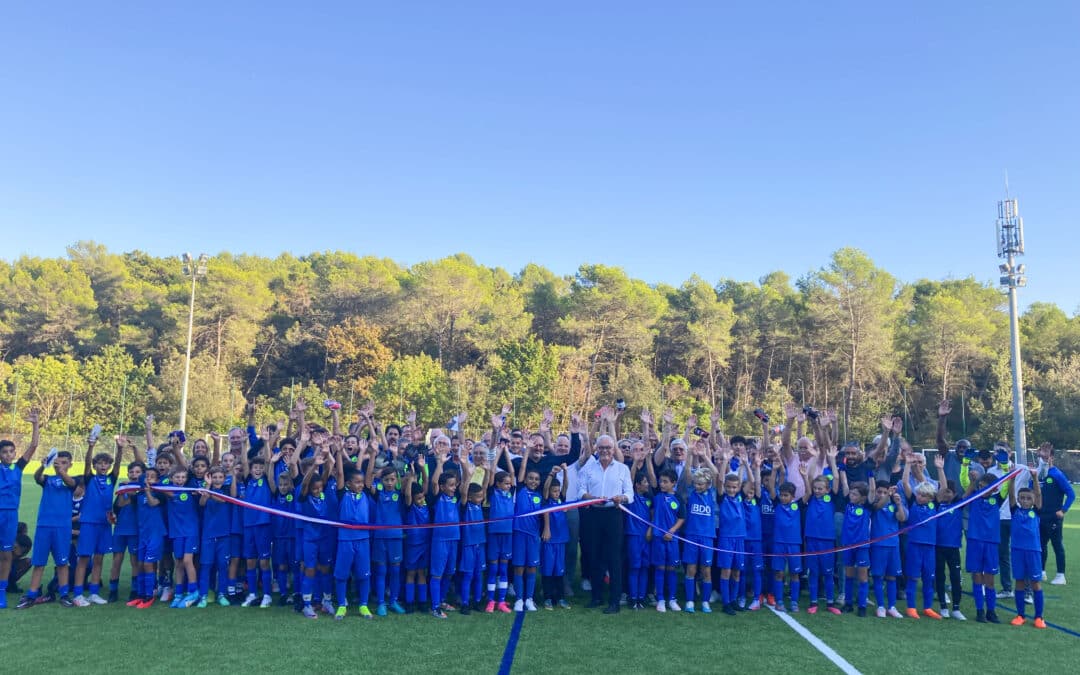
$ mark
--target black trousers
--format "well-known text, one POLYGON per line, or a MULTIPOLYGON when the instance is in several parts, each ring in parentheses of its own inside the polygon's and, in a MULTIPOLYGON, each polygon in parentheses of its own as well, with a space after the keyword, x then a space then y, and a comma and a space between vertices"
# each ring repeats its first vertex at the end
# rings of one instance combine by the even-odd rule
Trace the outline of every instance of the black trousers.
POLYGON ((623 515, 620 509, 589 507, 583 515, 588 523, 588 527, 583 527, 582 540, 588 543, 592 597, 593 602, 603 602, 603 580, 606 572, 610 576, 608 604, 617 606, 623 586, 623 515))
POLYGON ((939 603, 942 608, 947 608, 945 600, 946 586, 946 570, 948 573, 951 589, 951 602, 952 609, 959 609, 962 591, 962 578, 960 556, 960 548, 939 547, 936 550, 936 562, 935 585, 939 603))
POLYGON ((1062 540, 1062 528, 1063 520, 1053 517, 1049 519, 1045 519, 1040 522, 1040 534, 1042 553, 1042 563, 1045 571, 1048 554, 1048 543, 1052 545, 1055 555, 1056 570, 1058 574, 1065 574, 1065 551, 1062 540))

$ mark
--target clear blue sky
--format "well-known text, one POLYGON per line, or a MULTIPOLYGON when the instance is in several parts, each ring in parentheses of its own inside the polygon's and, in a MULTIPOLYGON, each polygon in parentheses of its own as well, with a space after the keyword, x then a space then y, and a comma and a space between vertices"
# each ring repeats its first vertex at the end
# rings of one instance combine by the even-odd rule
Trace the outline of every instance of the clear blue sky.
POLYGON ((99 2, 7 3, 0 14, 0 257, 64 255, 64 245, 89 237, 119 251, 138 248, 158 255, 229 250, 267 254, 342 249, 414 262, 460 251, 515 272, 531 260, 567 274, 585 261, 615 264, 650 282, 680 283, 694 272, 713 282, 724 276, 750 280, 779 267, 796 277, 819 266, 841 245, 858 246, 903 280, 974 275, 982 281, 997 278, 992 224, 1006 169, 1027 224, 1029 283, 1022 299, 1055 301, 1071 314, 1080 304, 1075 258, 1080 218, 1080 6, 1076 2, 877 3, 590 2, 99 2))

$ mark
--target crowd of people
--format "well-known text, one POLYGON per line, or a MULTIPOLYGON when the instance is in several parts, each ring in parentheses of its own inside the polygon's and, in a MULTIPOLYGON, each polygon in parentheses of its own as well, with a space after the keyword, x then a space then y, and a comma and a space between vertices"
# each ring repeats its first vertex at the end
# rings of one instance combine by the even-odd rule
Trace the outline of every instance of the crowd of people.
POLYGON ((251 406, 247 426, 188 442, 181 430, 156 446, 147 417, 145 452, 125 436, 115 436, 115 453, 99 452, 97 430, 88 436, 83 473, 72 475, 73 454, 53 451, 33 474, 42 491, 33 538, 18 519, 23 473, 38 447, 38 412, 31 412, 32 438, 20 455, 13 441, 0 439, 0 608, 27 573, 30 581, 15 607, 22 610, 49 601, 76 608, 117 602, 124 559, 130 561, 129 607, 273 606, 277 602, 313 619, 321 612, 343 620, 351 603, 362 618, 422 610, 442 620, 451 611, 485 613, 569 609, 580 562, 581 589, 590 594, 590 608, 712 613, 714 603, 728 616, 769 606, 778 611, 866 616, 872 590, 876 617, 966 620, 961 603, 969 596, 979 622, 998 623, 997 598, 1013 597, 1017 615, 1010 623, 1045 628, 1042 582, 1049 547, 1055 552, 1056 583, 1066 583, 1061 523, 1075 496, 1067 478, 1054 464, 1054 448, 1044 443, 1031 466, 1015 465, 1004 442, 984 449, 946 441, 947 401, 939 406, 938 449, 930 463, 903 438, 901 418, 886 415, 872 444, 838 443, 836 414, 785 404, 782 423, 771 428, 769 414, 756 409, 761 438, 725 437, 716 414, 706 430, 691 416, 681 435, 669 410, 656 421, 647 409, 640 413, 640 427, 628 432, 624 403, 602 407, 589 422, 573 415, 567 432, 552 436, 553 414, 546 410, 536 431, 509 428, 509 405, 490 417, 490 428, 477 439, 467 437, 464 412, 439 429, 423 429, 411 412, 404 425, 379 423, 369 402, 343 430, 339 404, 330 400, 331 428, 305 422, 306 402, 298 400, 287 422, 258 426, 251 406), (43 584, 51 557, 54 579, 43 584), (962 569, 972 576, 965 590, 962 569))

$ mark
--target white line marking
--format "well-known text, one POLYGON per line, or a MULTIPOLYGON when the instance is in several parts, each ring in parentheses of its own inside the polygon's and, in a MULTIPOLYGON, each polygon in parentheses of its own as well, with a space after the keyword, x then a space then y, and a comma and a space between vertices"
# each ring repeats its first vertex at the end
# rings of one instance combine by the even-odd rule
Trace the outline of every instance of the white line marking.
POLYGON ((778 612, 774 609, 769 608, 772 612, 828 659, 847 675, 862 675, 859 671, 835 651, 785 612, 778 612))

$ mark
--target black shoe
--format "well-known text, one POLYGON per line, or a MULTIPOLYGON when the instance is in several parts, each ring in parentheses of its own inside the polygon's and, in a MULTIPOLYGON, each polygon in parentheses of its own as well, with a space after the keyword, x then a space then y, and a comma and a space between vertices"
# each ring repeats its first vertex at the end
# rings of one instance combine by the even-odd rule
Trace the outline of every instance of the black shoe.
POLYGON ((865 607, 860 606, 857 610, 857 616, 863 618, 867 617, 867 608, 865 607))
POLYGON ((44 604, 51 603, 56 601, 56 595, 52 593, 47 593, 47 594, 39 596, 35 599, 35 604, 44 604))
MULTIPOLYGON (((854 606, 851 604, 844 604, 841 608, 842 613, 850 613, 854 612, 854 606)), ((831 607, 836 606, 831 604, 829 606, 831 607)))
POLYGON ((75 606, 72 599, 69 595, 65 594, 65 595, 60 596, 59 601, 60 606, 67 608, 71 608, 75 606))
POLYGON ((466 616, 471 614, 471 610, 469 606, 463 603, 458 612, 462 615, 466 615, 466 616))
POLYGON ((984 610, 977 610, 976 618, 976 622, 981 623, 986 623, 987 621, 984 610))
POLYGON ((110 590, 107 599, 108 603, 114 603, 118 601, 118 591, 110 590))
POLYGON ((722 610, 724 614, 731 616, 737 615, 737 611, 735 603, 728 603, 724 605, 722 610))
POLYGON ((990 623, 997 624, 1001 623, 995 611, 986 611, 986 621, 990 623))
POLYGON ((748 607, 744 605, 746 604, 741 605, 736 601, 731 603, 734 609, 740 612, 744 612, 749 611, 748 607))
POLYGON ((603 610, 603 614, 616 614, 620 612, 620 607, 618 603, 609 605, 603 610))
POLYGON ((33 606, 38 603, 36 603, 36 599, 31 597, 27 595, 23 595, 15 607, 15 609, 25 609, 33 606))

